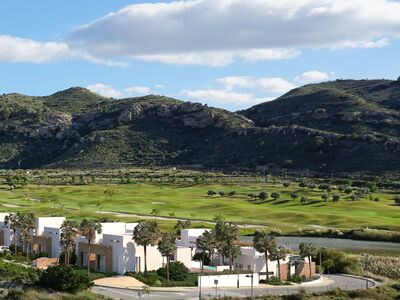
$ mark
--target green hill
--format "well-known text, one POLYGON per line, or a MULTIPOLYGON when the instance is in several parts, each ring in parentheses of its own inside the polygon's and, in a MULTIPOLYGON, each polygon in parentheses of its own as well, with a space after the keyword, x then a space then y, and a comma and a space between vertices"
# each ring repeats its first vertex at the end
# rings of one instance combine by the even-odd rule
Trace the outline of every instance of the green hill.
POLYGON ((237 168, 288 168, 300 170, 308 169, 327 172, 380 171, 396 171, 400 169, 400 114, 400 83, 386 80, 366 81, 345 80, 305 86, 294 90, 274 101, 261 104, 237 113, 156 95, 118 100, 102 97, 82 88, 73 88, 43 97, 34 97, 17 94, 0 95, 0 168, 26 168, 56 166, 99 166, 128 164, 135 165, 199 165, 210 167, 237 168))

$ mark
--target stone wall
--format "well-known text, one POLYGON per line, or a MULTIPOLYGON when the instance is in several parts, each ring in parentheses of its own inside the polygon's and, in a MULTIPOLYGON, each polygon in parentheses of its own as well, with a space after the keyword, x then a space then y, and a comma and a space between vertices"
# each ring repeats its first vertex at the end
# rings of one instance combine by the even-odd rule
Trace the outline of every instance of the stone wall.
POLYGON ((39 269, 46 269, 51 266, 57 266, 59 261, 58 258, 47 258, 43 257, 37 259, 33 262, 34 266, 39 269))
MULTIPOLYGON (((112 246, 108 246, 99 244, 91 244, 90 249, 91 254, 90 257, 90 268, 93 269, 97 270, 97 266, 96 259, 97 255, 101 255, 105 256, 105 271, 108 272, 113 272, 112 257, 113 253, 112 250, 112 246)), ((88 244, 86 243, 79 243, 78 245, 79 249, 78 258, 78 266, 82 267, 87 264, 86 263, 81 261, 81 253, 88 253, 88 244)))
POLYGON ((5 234, 4 236, 4 231, 2 230, 0 230, 0 245, 4 245, 5 243, 4 238, 5 234))
POLYGON ((32 253, 34 253, 38 254, 42 251, 40 249, 42 245, 43 246, 45 247, 45 251, 50 258, 52 255, 52 241, 50 237, 41 236, 33 235, 35 236, 31 236, 30 243, 32 246, 32 253))
MULTIPOLYGON (((310 266, 308 262, 303 262, 305 263, 300 263, 296 268, 296 275, 301 276, 310 277, 310 266)), ((315 262, 311 262, 311 276, 315 276, 316 274, 316 266, 315 262)))

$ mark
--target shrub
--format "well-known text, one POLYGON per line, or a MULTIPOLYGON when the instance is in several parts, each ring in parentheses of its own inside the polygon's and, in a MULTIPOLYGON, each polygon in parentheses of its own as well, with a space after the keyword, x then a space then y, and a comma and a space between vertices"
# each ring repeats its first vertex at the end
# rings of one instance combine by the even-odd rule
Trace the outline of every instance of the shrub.
POLYGON ((55 267, 50 267, 42 273, 40 277, 39 284, 44 287, 64 292, 75 293, 85 290, 91 287, 93 284, 90 280, 88 275, 85 271, 71 267, 63 266, 53 266, 55 267))
MULTIPOLYGON (((176 261, 169 264, 169 271, 170 279, 174 281, 184 281, 188 278, 189 271, 183 263, 178 261, 176 261)), ((156 271, 158 275, 163 277, 166 278, 166 268, 160 268, 156 271)))
POLYGON ((322 261, 326 261, 330 260, 329 268, 324 271, 328 271, 332 273, 358 273, 360 269, 360 267, 359 263, 356 258, 347 257, 344 253, 340 251, 327 249, 323 249, 321 253, 322 259, 322 261))

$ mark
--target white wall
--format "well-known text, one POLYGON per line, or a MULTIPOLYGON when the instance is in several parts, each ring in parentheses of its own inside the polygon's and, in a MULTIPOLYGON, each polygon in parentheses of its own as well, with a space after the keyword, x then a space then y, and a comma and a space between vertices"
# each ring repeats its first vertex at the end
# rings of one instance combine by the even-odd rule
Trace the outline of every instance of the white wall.
POLYGON ((135 272, 135 247, 134 242, 131 235, 126 234, 122 235, 118 235, 104 234, 102 242, 103 245, 111 245, 113 249, 112 253, 112 257, 113 271, 119 274, 123 274, 127 272, 135 272))
MULTIPOLYGON (((243 270, 249 270, 250 265, 250 270, 257 273, 262 272, 266 272, 265 254, 263 253, 257 252, 254 248, 250 247, 241 247, 241 255, 234 260, 234 267, 242 265, 243 270)), ((277 261, 272 261, 268 260, 268 271, 273 273, 272 276, 277 276, 278 272, 277 267, 277 261)), ((281 261, 282 264, 287 262, 288 256, 287 259, 281 261)))
MULTIPOLYGON (((214 282, 214 280, 218 280, 218 287, 237 287, 239 281, 239 287, 250 287, 251 285, 251 278, 246 276, 251 274, 227 274, 225 275, 214 275, 200 276, 199 281, 201 280, 201 286, 204 287, 214 287, 216 286, 214 282)), ((256 272, 253 275, 253 286, 258 286, 259 284, 259 276, 256 272)))
POLYGON ((209 229, 182 229, 181 232, 181 239, 177 241, 177 245, 179 246, 188 247, 194 247, 195 249, 197 238, 202 235, 205 231, 209 231, 209 229))
POLYGON ((66 219, 65 217, 40 217, 36 218, 36 235, 42 235, 43 231, 44 231, 44 227, 55 228, 60 228, 62 224, 66 219))
POLYGON ((0 230, 4 232, 4 245, 0 245, 3 246, 10 246, 12 243, 13 236, 9 224, 5 225, 4 222, 5 217, 10 214, 8 213, 0 213, 0 230))
POLYGON ((56 228, 44 227, 43 236, 50 237, 52 242, 52 246, 51 253, 52 254, 50 258, 59 258, 61 250, 60 239, 61 241, 61 232, 60 228, 56 228))
POLYGON ((175 260, 175 261, 179 261, 183 263, 189 270, 191 270, 192 264, 192 259, 191 261, 192 256, 191 255, 191 251, 192 251, 190 247, 177 247, 176 251, 175 260))

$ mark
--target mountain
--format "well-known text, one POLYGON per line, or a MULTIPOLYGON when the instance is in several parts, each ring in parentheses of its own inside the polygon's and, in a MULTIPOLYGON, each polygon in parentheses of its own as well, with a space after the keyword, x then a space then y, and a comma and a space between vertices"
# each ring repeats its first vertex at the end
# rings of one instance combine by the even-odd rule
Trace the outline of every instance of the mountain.
POLYGON ((342 80, 300 87, 273 101, 264 103, 236 113, 203 105, 155 95, 117 100, 100 96, 82 88, 73 88, 43 97, 34 97, 17 94, 0 95, 0 168, 26 168, 80 166, 96 167, 114 164, 147 165, 199 165, 208 167, 285 168, 300 170, 307 169, 326 172, 372 171, 376 172, 400 170, 400 82, 384 80, 342 80))

